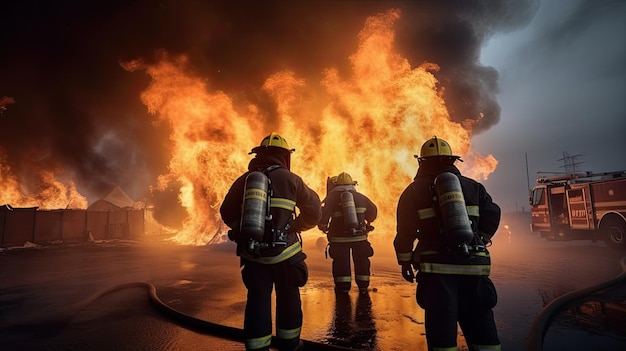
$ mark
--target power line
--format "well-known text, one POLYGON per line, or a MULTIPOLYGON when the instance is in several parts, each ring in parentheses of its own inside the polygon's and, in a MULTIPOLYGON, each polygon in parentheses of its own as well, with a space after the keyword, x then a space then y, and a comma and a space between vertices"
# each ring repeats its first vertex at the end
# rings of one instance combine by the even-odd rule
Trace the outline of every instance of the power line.
POLYGON ((559 158, 558 161, 563 161, 563 165, 559 168, 564 168, 566 174, 571 174, 576 173, 581 171, 579 166, 583 164, 585 162, 579 161, 579 158, 583 156, 582 154, 573 155, 569 155, 566 151, 562 152, 563 156, 560 160, 559 158))

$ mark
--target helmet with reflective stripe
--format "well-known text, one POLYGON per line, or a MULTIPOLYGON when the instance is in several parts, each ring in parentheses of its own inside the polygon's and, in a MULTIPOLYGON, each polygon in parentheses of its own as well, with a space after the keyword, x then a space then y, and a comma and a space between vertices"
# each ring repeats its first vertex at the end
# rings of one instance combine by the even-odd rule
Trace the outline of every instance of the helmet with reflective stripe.
POLYGON ((358 183, 352 179, 351 175, 345 172, 341 172, 336 178, 335 184, 338 185, 355 185, 358 183))
POLYGON ((451 148, 448 142, 435 136, 425 142, 422 146, 419 157, 416 154, 416 158, 421 161, 422 160, 429 157, 448 157, 456 159, 461 158, 457 155, 453 155, 451 148))
POLYGON ((295 149, 289 147, 287 141, 283 137, 273 131, 272 133, 263 138, 259 146, 252 149, 251 153, 256 153, 260 150, 263 149, 278 148, 283 149, 289 152, 295 151, 295 149))

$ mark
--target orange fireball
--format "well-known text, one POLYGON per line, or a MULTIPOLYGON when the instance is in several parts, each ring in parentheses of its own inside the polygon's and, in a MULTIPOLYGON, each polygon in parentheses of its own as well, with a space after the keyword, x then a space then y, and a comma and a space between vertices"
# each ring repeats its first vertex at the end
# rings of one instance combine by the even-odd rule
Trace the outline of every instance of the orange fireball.
POLYGON ((186 58, 163 55, 157 64, 149 65, 138 62, 129 62, 123 65, 128 70, 144 69, 153 81, 140 97, 150 112, 161 122, 167 123, 171 129, 169 173, 161 175, 159 187, 164 188, 171 180, 183 184, 179 194, 179 202, 186 208, 188 216, 183 227, 172 239, 183 244, 204 244, 224 230, 218 211, 222 199, 234 179, 246 169, 250 157, 247 152, 270 132, 275 131, 284 136, 297 151, 292 155, 292 168, 324 198, 326 177, 344 171, 350 172, 359 182, 360 190, 371 198, 380 210, 376 233, 392 235, 395 231, 395 214, 397 198, 416 173, 417 163, 413 156, 425 140, 435 135, 450 142, 455 152, 472 162, 458 165, 467 175, 485 179, 495 168, 498 162, 490 155, 485 157, 471 152, 470 138, 471 124, 464 126, 451 120, 433 73, 439 67, 427 62, 415 68, 394 50, 394 24, 402 15, 397 9, 368 18, 358 37, 359 44, 355 53, 350 57, 351 71, 346 75, 331 67, 325 70, 322 81, 311 81, 291 71, 276 72, 268 77, 260 89, 273 98, 278 116, 264 116, 256 106, 236 104, 225 92, 211 90, 210 83, 191 72, 186 58))
MULTIPOLYGON (((288 70, 271 73, 257 90, 272 100, 276 113, 270 116, 252 103, 242 102, 225 92, 213 89, 209 80, 193 72, 186 56, 173 57, 163 52, 153 65, 138 60, 122 63, 127 71, 145 71, 152 80, 140 97, 157 124, 165 124, 169 131, 169 140, 163 140, 169 151, 168 171, 160 176, 152 189, 162 190, 179 183, 178 203, 186 210, 186 218, 182 227, 172 239, 183 244, 202 245, 223 234, 225 229, 218 210, 224 196, 233 180, 245 170, 251 157, 248 152, 273 130, 285 137, 296 150, 292 157, 292 168, 324 198, 327 177, 344 171, 349 172, 358 182, 359 189, 377 204, 379 211, 374 240, 388 240, 395 232, 395 211, 398 197, 416 173, 417 163, 413 155, 418 152, 423 142, 435 135, 448 141, 456 154, 461 155, 466 162, 458 165, 466 175, 485 180, 495 169, 497 162, 492 155, 484 156, 472 151, 470 141, 472 129, 476 121, 469 120, 459 123, 451 120, 443 98, 445 93, 439 86, 434 74, 439 68, 435 63, 424 62, 415 67, 394 49, 394 25, 401 16, 400 10, 391 10, 368 18, 358 36, 358 46, 349 59, 350 71, 342 72, 334 67, 325 68, 321 79, 314 80, 288 70)), ((23 189, 0 154, 0 180, 3 184, 0 201, 17 207, 38 206, 44 209, 63 208, 87 208, 87 200, 77 190, 73 182, 61 172, 46 171, 36 175, 38 189, 23 189)))

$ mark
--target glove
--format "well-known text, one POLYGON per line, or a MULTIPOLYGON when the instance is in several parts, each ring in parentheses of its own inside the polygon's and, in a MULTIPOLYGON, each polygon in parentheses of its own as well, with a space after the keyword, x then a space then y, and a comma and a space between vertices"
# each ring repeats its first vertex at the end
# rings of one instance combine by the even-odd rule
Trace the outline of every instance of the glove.
POLYGON ((413 283, 415 278, 415 273, 414 275, 413 267, 411 263, 407 262, 402 264, 402 275, 405 280, 411 283, 413 283))

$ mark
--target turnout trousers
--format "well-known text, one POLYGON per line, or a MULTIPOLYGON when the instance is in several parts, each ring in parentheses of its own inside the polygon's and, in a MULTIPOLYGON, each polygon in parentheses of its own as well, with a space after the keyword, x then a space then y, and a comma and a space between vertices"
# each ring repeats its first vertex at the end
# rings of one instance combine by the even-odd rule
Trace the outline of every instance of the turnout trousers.
POLYGON ((290 259, 274 264, 264 264, 243 260, 242 279, 248 291, 244 320, 244 334, 246 341, 246 350, 269 350, 272 337, 272 291, 275 286, 276 292, 276 327, 277 345, 280 350, 295 350, 299 344, 303 317, 299 287, 304 286, 308 278, 308 273, 304 258, 297 260, 295 256, 290 259))
POLYGON ((429 350, 457 350, 457 322, 461 329, 470 350, 500 350, 500 342, 498 337, 492 308, 497 304, 497 296, 495 288, 488 276, 423 273, 419 271, 418 275, 416 296, 417 302, 425 311, 425 324, 426 338, 429 350))
POLYGON ((332 272, 336 291, 348 291, 351 286, 351 255, 354 265, 354 273, 357 286, 361 289, 368 289, 370 282, 370 262, 369 257, 373 256, 373 249, 368 241, 360 241, 356 242, 330 242, 329 255, 333 259, 332 266, 332 272))

